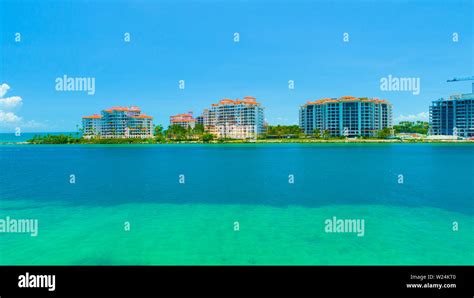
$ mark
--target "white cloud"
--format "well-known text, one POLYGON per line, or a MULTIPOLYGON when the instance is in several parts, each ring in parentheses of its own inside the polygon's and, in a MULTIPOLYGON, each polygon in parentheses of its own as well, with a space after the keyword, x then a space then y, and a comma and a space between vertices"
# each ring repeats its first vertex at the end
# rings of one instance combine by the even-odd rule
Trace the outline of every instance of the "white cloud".
POLYGON ((22 98, 18 96, 14 96, 5 98, 1 98, 9 91, 10 87, 8 84, 4 83, 0 85, 0 125, 11 125, 20 123, 23 119, 15 114, 16 113, 5 111, 6 110, 10 110, 16 107, 21 106, 22 102, 22 98))
POLYGON ((19 96, 14 96, 3 98, 10 88, 8 84, 4 83, 0 85, 0 129, 5 129, 9 131, 17 127, 24 129, 34 130, 47 128, 49 126, 31 119, 27 121, 10 110, 22 106, 22 98, 19 96))
POLYGON ((4 83, 0 85, 0 97, 3 97, 7 92, 10 88, 8 84, 7 84, 4 83))
POLYGON ((11 96, 13 97, 1 98, 0 99, 0 107, 6 109, 12 109, 22 105, 22 98, 18 96, 11 96))
POLYGON ((429 119, 429 113, 427 112, 421 112, 417 114, 401 115, 395 119, 396 122, 407 121, 428 121, 429 119))
POLYGON ((4 122, 9 123, 15 123, 21 121, 22 118, 18 116, 11 112, 5 112, 1 110, 0 111, 0 123, 4 122))

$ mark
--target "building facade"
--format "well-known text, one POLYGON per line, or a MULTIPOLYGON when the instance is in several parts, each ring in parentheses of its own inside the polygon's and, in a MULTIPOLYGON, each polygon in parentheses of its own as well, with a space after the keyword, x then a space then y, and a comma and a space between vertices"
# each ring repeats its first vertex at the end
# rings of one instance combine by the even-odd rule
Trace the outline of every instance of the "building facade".
POLYGON ((179 114, 171 116, 170 117, 170 125, 178 125, 186 129, 189 128, 194 128, 197 122, 197 121, 193 116, 193 112, 189 112, 184 114, 179 114))
POLYGON ((454 95, 446 99, 442 98, 432 102, 429 112, 430 116, 429 120, 430 124, 429 133, 435 136, 448 135, 469 138, 474 137, 474 93, 468 94, 454 95))
POLYGON ((299 116, 299 126, 305 134, 312 134, 316 132, 327 132, 332 137, 343 136, 351 137, 360 136, 375 136, 377 132, 383 129, 392 127, 392 106, 388 101, 384 100, 365 98, 358 98, 350 96, 344 96, 340 98, 326 98, 310 102, 300 107, 299 116))
POLYGON ((204 117, 205 116, 201 115, 197 117, 196 118, 196 124, 199 124, 204 126, 204 117))
POLYGON ((141 113, 140 108, 133 106, 131 107, 114 107, 102 111, 100 115, 96 114, 91 116, 85 116, 82 118, 83 130, 83 137, 88 138, 96 137, 103 138, 146 138, 153 137, 153 128, 152 117, 141 113))
POLYGON ((264 108, 258 103, 254 97, 248 96, 241 100, 239 99, 234 100, 228 99, 224 99, 214 104, 212 104, 210 109, 206 109, 201 116, 205 129, 212 134, 219 138, 248 139, 256 138, 264 132, 264 108))

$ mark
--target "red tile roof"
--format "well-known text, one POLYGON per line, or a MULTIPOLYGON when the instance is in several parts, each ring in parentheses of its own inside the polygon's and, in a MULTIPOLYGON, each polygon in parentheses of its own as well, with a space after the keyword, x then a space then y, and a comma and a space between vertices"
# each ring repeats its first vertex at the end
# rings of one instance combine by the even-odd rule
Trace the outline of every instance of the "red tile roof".
POLYGON ((93 114, 95 115, 88 116, 84 116, 81 118, 86 119, 99 119, 103 117, 101 115, 93 114))
POLYGON ((325 98, 313 101, 308 101, 306 105, 317 105, 329 103, 350 102, 368 102, 381 103, 385 103, 389 104, 390 103, 386 100, 382 100, 377 98, 373 98, 361 97, 359 98, 351 96, 343 96, 337 99, 335 98, 325 98))

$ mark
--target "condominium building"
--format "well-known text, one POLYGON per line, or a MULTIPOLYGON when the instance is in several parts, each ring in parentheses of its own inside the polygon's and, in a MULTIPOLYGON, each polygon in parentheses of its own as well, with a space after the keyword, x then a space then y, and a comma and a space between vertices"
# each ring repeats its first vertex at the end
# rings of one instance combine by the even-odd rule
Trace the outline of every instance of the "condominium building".
POLYGON ((189 128, 194 128, 196 124, 197 120, 193 117, 193 112, 189 112, 184 114, 179 114, 171 116, 170 117, 170 125, 178 125, 186 129, 189 128))
POLYGON ((299 126, 305 134, 312 134, 316 131, 322 132, 327 131, 330 136, 345 136, 349 137, 360 136, 375 136, 378 131, 383 129, 392 127, 392 106, 388 101, 384 100, 365 98, 360 98, 349 96, 344 96, 340 98, 326 98, 310 102, 300 107, 299 116, 299 126))
POLYGON ((219 138, 225 138, 244 139, 255 138, 264 132, 264 108, 258 103, 254 97, 246 96, 242 100, 238 99, 234 100, 228 99, 224 99, 214 104, 212 104, 210 109, 205 109, 201 117, 206 130, 219 138))
MULTIPOLYGON (((196 118, 196 124, 204 125, 204 116, 202 115, 198 116, 196 118)), ((204 110, 203 114, 204 114, 206 110, 204 110)))
POLYGON ((96 137, 105 138, 144 138, 153 137, 153 128, 152 117, 141 113, 140 107, 132 106, 130 107, 114 107, 102 111, 100 115, 96 114, 91 116, 85 116, 82 118, 83 126, 83 136, 86 138, 96 137))
POLYGON ((429 131, 430 135, 449 135, 469 138, 474 137, 474 93, 469 94, 455 95, 450 96, 447 100, 443 98, 433 101, 430 107, 430 120, 429 118, 430 126, 429 131))

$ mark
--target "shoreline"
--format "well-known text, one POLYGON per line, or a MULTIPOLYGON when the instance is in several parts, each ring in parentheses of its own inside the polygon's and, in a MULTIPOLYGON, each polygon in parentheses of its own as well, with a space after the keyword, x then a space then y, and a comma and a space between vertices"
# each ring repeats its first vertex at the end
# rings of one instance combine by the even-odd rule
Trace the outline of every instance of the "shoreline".
POLYGON ((355 140, 337 139, 322 140, 314 139, 299 139, 297 140, 275 139, 263 140, 252 141, 238 140, 216 141, 207 142, 199 141, 180 141, 158 142, 150 142, 149 140, 145 140, 142 142, 137 142, 129 143, 125 141, 116 143, 100 142, 89 142, 67 143, 53 143, 49 144, 45 143, 35 143, 26 141, 16 142, 6 141, 8 142, 0 142, 0 145, 171 145, 180 144, 184 145, 188 144, 213 145, 242 144, 452 144, 474 144, 474 140, 413 140, 383 139, 359 139, 355 140))

